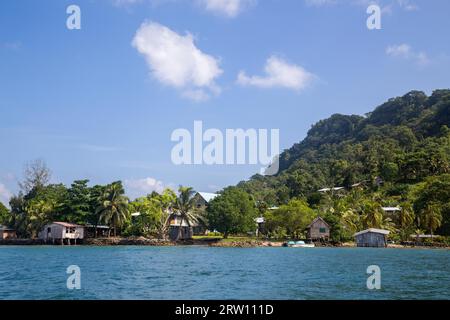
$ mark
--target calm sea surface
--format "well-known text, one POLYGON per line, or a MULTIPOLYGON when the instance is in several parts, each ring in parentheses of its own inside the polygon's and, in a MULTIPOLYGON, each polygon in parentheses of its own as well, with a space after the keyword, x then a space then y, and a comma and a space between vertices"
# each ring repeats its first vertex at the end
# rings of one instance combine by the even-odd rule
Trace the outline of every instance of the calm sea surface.
POLYGON ((82 246, 72 247, 14 247, 2 246, 0 252, 0 299, 450 299, 450 250, 343 248, 252 248, 248 249, 196 247, 92 247, 82 246), (378 265, 381 269, 381 290, 368 290, 366 286, 367 277, 366 270, 369 265, 378 265), (66 270, 69 265, 78 265, 81 270, 81 290, 68 290, 66 286, 67 275, 66 270))

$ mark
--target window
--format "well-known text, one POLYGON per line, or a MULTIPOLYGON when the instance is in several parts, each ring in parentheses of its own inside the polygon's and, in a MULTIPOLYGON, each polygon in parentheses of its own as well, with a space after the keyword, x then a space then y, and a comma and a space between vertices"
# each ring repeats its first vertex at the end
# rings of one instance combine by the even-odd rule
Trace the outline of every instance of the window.
POLYGON ((319 228, 319 232, 322 233, 326 233, 326 228, 319 228))

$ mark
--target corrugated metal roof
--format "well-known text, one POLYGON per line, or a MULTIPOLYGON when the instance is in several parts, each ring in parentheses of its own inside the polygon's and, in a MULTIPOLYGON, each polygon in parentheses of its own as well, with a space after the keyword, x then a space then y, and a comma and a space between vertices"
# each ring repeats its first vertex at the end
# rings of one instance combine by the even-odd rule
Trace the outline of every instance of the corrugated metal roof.
POLYGON ((387 211, 401 211, 401 208, 397 207, 382 207, 382 210, 387 211))
POLYGON ((80 225, 64 222, 52 222, 52 224, 56 224, 66 227, 85 227, 80 225))
POLYGON ((374 233, 378 233, 382 234, 387 235, 391 232, 387 230, 373 228, 369 228, 369 229, 364 230, 354 234, 354 236, 356 236, 362 234, 371 232, 374 233))

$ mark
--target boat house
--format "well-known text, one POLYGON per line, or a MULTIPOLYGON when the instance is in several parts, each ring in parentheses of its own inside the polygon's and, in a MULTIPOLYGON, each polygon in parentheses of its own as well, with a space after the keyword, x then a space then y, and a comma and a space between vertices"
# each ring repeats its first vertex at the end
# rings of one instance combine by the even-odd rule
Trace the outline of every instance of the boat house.
POLYGON ((370 228, 365 230, 364 230, 354 234, 355 239, 358 247, 387 247, 387 237, 390 232, 387 230, 370 228))
POLYGON ((319 217, 316 217, 307 228, 307 239, 312 240, 328 240, 330 236, 330 226, 325 222, 323 218, 319 217))
POLYGON ((44 227, 39 234, 38 237, 46 242, 58 243, 63 244, 76 244, 82 241, 84 237, 84 227, 79 225, 63 222, 54 222, 44 226, 44 227))
POLYGON ((0 225, 0 240, 13 239, 17 238, 16 232, 15 230, 2 225, 0 225))

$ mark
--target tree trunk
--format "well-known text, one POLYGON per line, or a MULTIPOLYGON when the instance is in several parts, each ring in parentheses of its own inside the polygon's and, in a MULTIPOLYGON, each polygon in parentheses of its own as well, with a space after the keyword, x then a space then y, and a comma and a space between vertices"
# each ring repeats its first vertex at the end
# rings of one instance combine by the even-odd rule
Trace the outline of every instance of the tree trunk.
POLYGON ((182 232, 182 225, 183 219, 181 219, 180 224, 178 231, 178 234, 176 239, 177 241, 180 240, 182 232))

